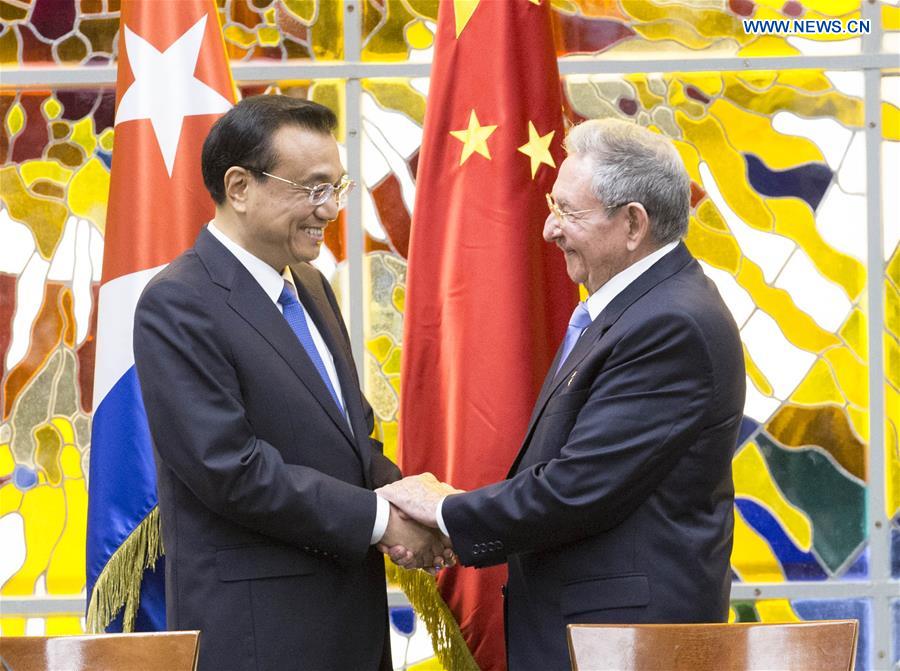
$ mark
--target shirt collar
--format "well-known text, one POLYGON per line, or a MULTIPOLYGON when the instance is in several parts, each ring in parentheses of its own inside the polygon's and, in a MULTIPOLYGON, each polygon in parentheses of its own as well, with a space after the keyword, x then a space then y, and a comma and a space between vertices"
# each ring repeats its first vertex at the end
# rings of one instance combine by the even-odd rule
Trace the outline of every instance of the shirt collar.
POLYGON ((289 279, 293 284, 293 278, 286 267, 283 275, 266 263, 239 245, 218 228, 213 220, 209 222, 207 227, 210 233, 230 251, 258 283, 270 299, 276 304, 284 288, 284 280, 289 279))
POLYGON ((677 240, 664 246, 629 266, 611 278, 588 298, 586 302, 588 310, 592 320, 596 319, 602 311, 612 300, 629 286, 635 280, 664 256, 676 248, 678 244, 677 240))

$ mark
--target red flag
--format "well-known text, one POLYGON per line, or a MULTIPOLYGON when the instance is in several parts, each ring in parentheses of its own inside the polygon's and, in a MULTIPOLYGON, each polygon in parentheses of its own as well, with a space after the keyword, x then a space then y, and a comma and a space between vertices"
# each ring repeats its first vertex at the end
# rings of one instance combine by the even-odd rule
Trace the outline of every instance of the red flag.
MULTIPOLYGON (((562 154, 563 126, 559 78, 552 37, 549 1, 482 2, 441 3, 417 181, 417 191, 411 233, 403 347, 400 463, 405 474, 431 471, 440 479, 466 491, 504 478, 520 445, 535 400, 578 296, 559 251, 542 240, 542 226, 548 214, 545 196, 551 189, 562 154)), ((505 566, 479 570, 458 568, 442 572, 438 586, 482 670, 505 669, 501 587, 506 579, 505 566)))
POLYGON ((215 208, 202 182, 200 159, 202 144, 213 122, 236 101, 214 0, 182 0, 177 3, 160 3, 156 0, 125 0, 122 6, 116 98, 115 146, 109 200, 109 224, 106 230, 103 283, 127 273, 164 264, 192 245, 201 227, 212 218, 215 208))
POLYGON ((95 367, 87 543, 88 630, 153 630, 165 628, 163 571, 157 561, 162 550, 158 529, 156 480, 149 431, 139 391, 132 348, 132 330, 135 305, 144 287, 155 273, 193 243, 200 229, 214 214, 214 205, 203 184, 200 166, 201 145, 214 121, 233 104, 235 96, 214 0, 182 0, 176 3, 153 0, 124 0, 121 10, 114 147, 98 317, 97 355, 95 367))

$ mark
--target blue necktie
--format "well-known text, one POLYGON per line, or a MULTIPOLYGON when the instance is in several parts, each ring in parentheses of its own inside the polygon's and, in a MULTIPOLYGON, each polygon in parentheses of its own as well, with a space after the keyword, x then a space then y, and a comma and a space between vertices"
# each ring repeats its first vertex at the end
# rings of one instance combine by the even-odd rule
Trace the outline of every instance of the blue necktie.
POLYGON ((564 340, 563 349, 558 367, 556 372, 559 372, 575 345, 582 333, 591 323, 592 319, 584 302, 580 302, 572 313, 564 340))
POLYGON ((336 404, 343 414, 345 411, 338 398, 322 359, 316 347, 307 323, 304 311, 297 298, 294 287, 289 281, 285 280, 283 290, 277 302, 283 306, 283 315, 314 365, 336 404))

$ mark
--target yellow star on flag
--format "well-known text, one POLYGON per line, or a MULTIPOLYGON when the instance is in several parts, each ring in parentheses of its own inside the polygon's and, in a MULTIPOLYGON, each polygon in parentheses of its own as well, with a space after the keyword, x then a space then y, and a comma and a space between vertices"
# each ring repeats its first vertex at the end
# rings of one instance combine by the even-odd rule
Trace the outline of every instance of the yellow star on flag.
POLYGON ((455 22, 456 36, 458 40, 463 31, 480 3, 480 0, 453 0, 453 6, 455 22))
POLYGON ((517 149, 531 158, 531 175, 533 180, 537 171, 541 164, 546 164, 554 168, 556 167, 554 160, 549 150, 549 148, 554 136, 555 130, 543 136, 539 135, 533 123, 529 120, 529 141, 517 149))
POLYGON ((463 143, 463 147, 459 165, 463 165, 468 158, 474 153, 478 153, 489 160, 491 159, 490 153, 487 144, 487 139, 496 130, 497 125, 481 126, 473 108, 470 115, 468 128, 463 130, 450 131, 451 135, 463 143))

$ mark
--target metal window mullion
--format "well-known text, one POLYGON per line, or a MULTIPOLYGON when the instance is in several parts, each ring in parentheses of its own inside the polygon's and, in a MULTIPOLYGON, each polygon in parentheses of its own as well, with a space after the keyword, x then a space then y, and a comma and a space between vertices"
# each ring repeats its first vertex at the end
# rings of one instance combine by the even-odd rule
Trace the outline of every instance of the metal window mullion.
POLYGON ((888 581, 858 580, 826 580, 822 581, 788 581, 776 583, 763 583, 743 582, 731 584, 731 600, 767 600, 771 599, 804 600, 862 599, 877 597, 894 586, 888 581))
MULTIPOLYGON (((883 340, 884 318, 884 259, 881 152, 882 148, 881 91, 881 69, 869 68, 864 70, 864 107, 866 160, 867 304, 869 418, 868 465, 866 496, 867 514, 867 530, 869 537, 869 578, 874 587, 872 598, 872 662, 875 669, 890 668, 891 632, 891 595, 897 595, 897 582, 891 583, 891 531, 886 509, 886 490, 888 462, 885 451, 885 378, 883 340)), ((872 32, 863 38, 863 55, 878 54, 882 48, 881 4, 863 3, 861 17, 871 19, 872 32)))
POLYGON ((86 611, 86 600, 84 596, 69 597, 65 596, 43 596, 39 597, 23 596, 16 597, 3 597, 0 601, 0 611, 4 617, 27 617, 70 616, 83 618, 86 611))
MULTIPOLYGON (((614 59, 585 56, 558 58, 559 70, 562 75, 698 72, 720 71, 725 72, 810 69, 847 70, 883 69, 897 66, 895 54, 864 53, 832 56, 745 57, 645 59, 614 59)), ((275 80, 329 78, 355 79, 374 77, 429 77, 431 67, 429 63, 368 63, 352 58, 351 49, 359 50, 359 4, 353 2, 345 5, 345 61, 307 62, 238 62, 231 65, 233 78, 240 83, 269 82, 275 80), (353 24, 357 26, 355 33, 350 35, 353 24), (351 6, 355 8, 353 12, 348 11, 351 6)), ((2 86, 18 88, 51 88, 61 86, 110 86, 115 83, 116 66, 29 66, 14 69, 2 68, 2 86)))
MULTIPOLYGON (((349 319, 349 331, 353 356, 359 378, 365 388, 364 370, 365 335, 364 276, 364 229, 362 219, 362 202, 364 186, 362 175, 361 136, 362 125, 361 112, 361 82, 359 72, 352 69, 346 75, 345 91, 346 151, 348 173, 360 186, 350 194, 346 223, 346 256, 348 268, 348 302, 344 310, 345 318, 349 319)), ((352 63, 358 63, 361 59, 361 4, 355 1, 344 2, 344 59, 352 63)))

